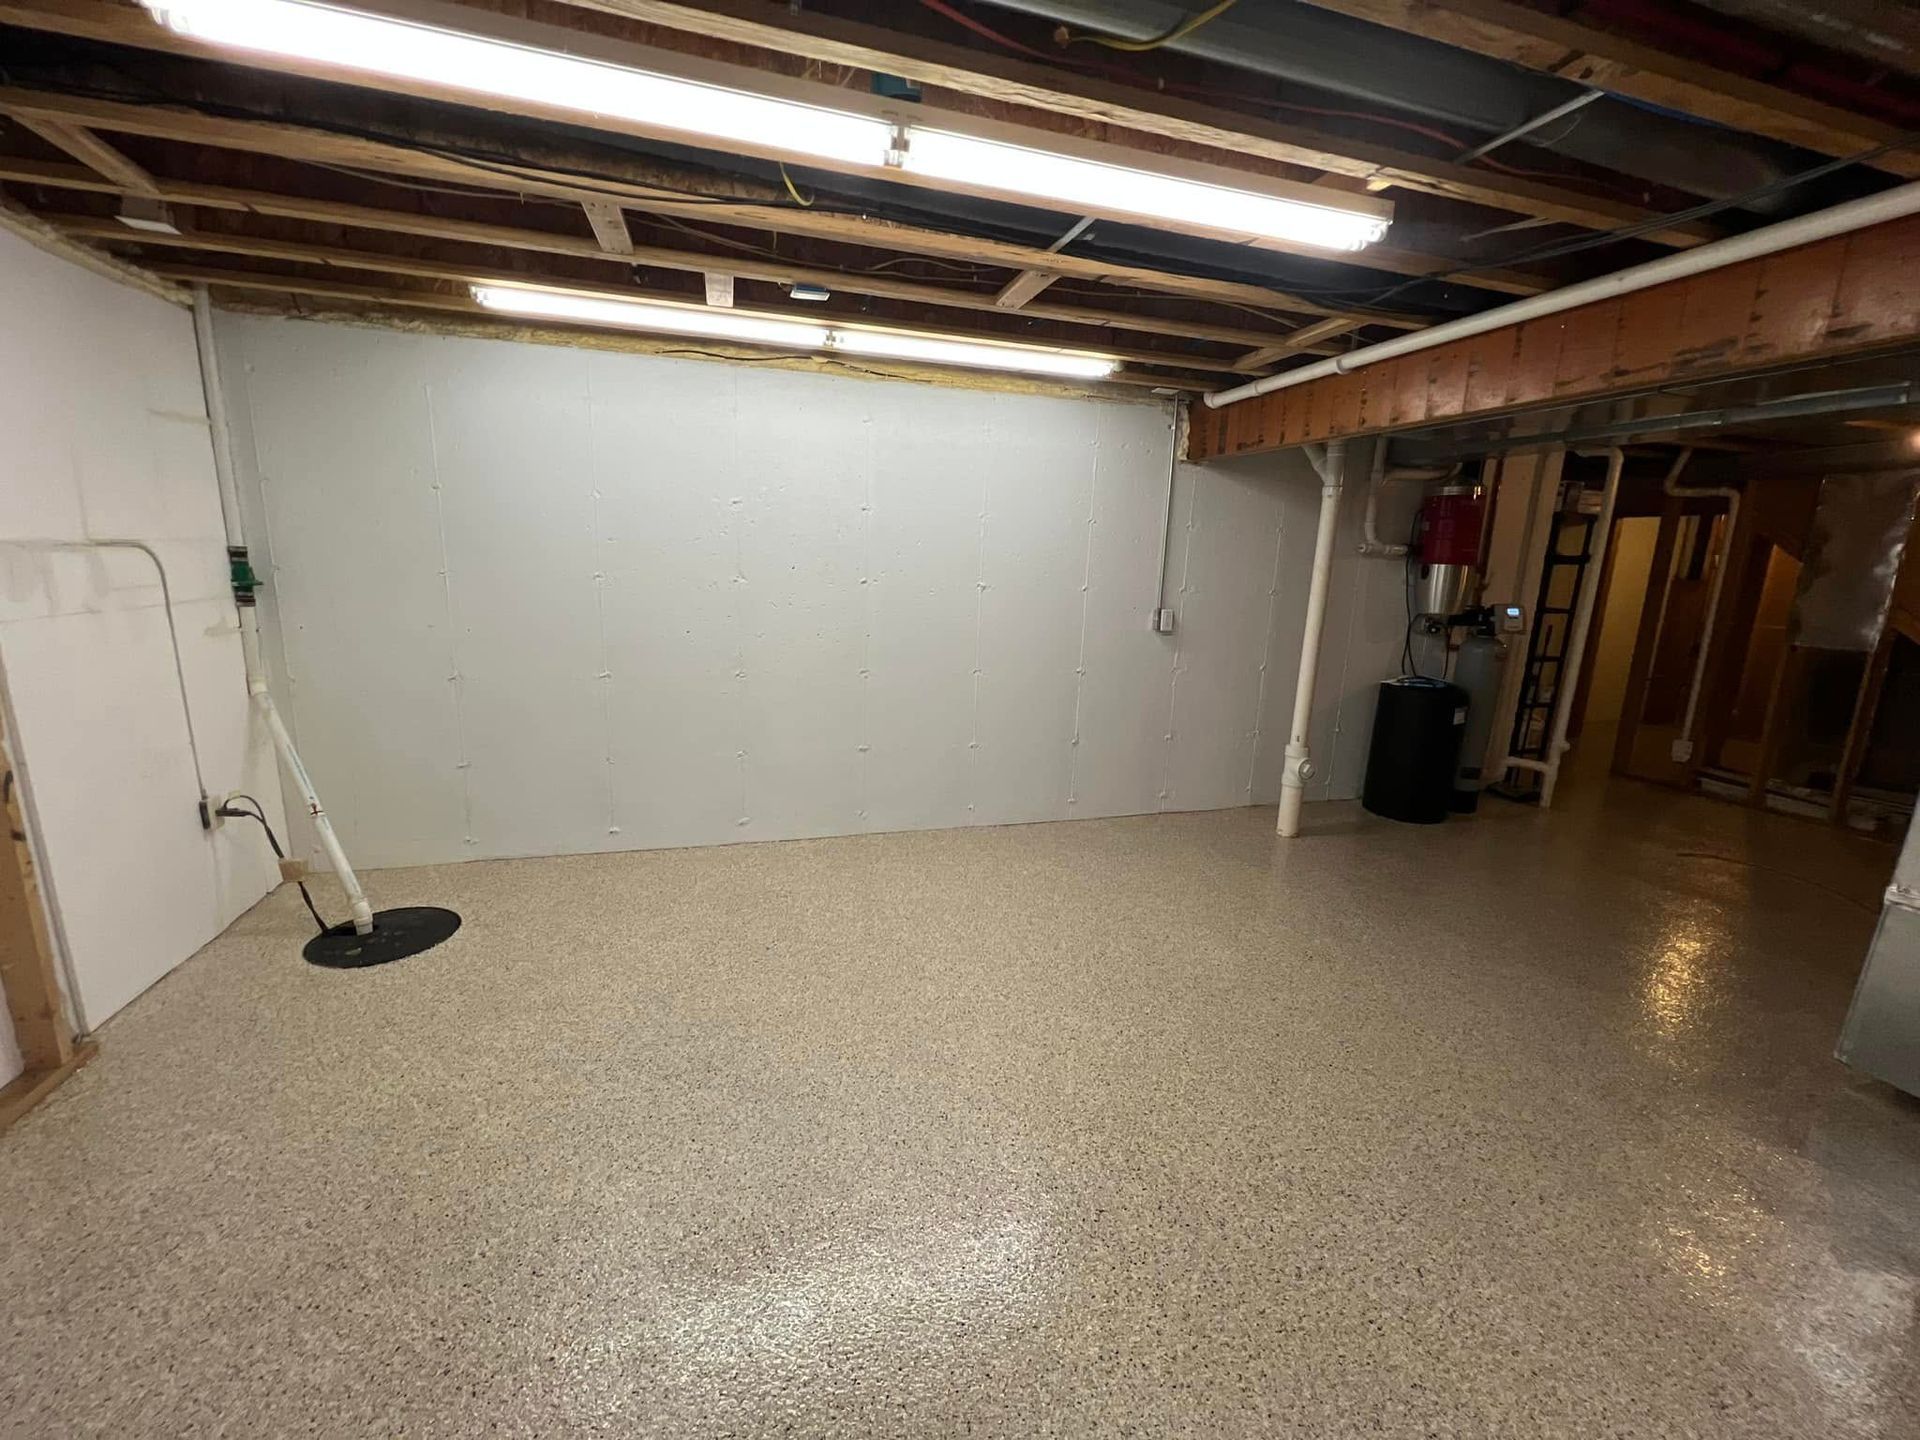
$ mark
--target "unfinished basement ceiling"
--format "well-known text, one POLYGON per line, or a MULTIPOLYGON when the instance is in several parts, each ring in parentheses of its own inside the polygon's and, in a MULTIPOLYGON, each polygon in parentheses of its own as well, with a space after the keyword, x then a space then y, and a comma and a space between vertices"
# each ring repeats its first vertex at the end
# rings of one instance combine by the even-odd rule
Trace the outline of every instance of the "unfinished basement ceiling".
MULTIPOLYGON (((1696 7, 1665 6, 1729 37, 1687 60, 1687 113, 1640 98, 1645 76, 1602 54, 1621 88, 1500 144, 1503 135, 1607 82, 1570 60, 1550 74, 1516 44, 1463 43, 1457 25, 1415 34, 1404 4, 1234 5, 1181 38, 1145 51, 1112 49, 1080 30, 1099 13, 1113 34, 1142 35, 1200 15, 1201 5, 928 1, 885 9, 837 0, 794 6, 756 0, 457 0, 432 12, 479 28, 505 13, 553 38, 614 43, 639 66, 664 55, 867 95, 905 96, 917 114, 959 116, 1119 147, 1148 163, 1205 164, 1391 203, 1386 238, 1354 254, 1266 248, 943 190, 771 161, 589 125, 507 113, 356 72, 328 71, 196 45, 122 0, 8 0, 0 5, 0 195, 64 233, 173 283, 206 282, 225 305, 290 312, 381 316, 478 332, 501 327, 468 297, 472 282, 529 280, 619 297, 700 303, 712 277, 730 279, 740 309, 1101 352, 1119 360, 1118 384, 1189 392, 1229 385, 1892 185, 1920 161, 1886 136, 1914 101, 1903 77, 1858 90, 1859 57, 1696 7), (1794 54, 1792 72, 1760 82, 1743 72, 1759 36, 1794 54), (128 202, 162 205, 175 233, 132 230, 117 217, 128 202), (1832 97, 1864 94, 1866 111, 1840 112, 1832 97), (826 300, 794 300, 794 285, 829 291, 826 300), (1736 104, 1746 128, 1714 119, 1736 104)), ((1476 37, 1590 23, 1597 45, 1635 45, 1628 6, 1591 3, 1573 17, 1471 0, 1476 37)), ((410 0, 366 0, 365 9, 417 13, 410 0)))

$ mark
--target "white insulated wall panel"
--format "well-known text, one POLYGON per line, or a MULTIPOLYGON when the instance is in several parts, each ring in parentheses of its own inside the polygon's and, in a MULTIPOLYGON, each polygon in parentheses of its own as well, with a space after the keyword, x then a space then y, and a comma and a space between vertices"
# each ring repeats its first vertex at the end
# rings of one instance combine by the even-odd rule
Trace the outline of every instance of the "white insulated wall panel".
MULTIPOLYGON (((725 843, 741 838, 745 799, 741 542, 744 495, 732 482, 734 374, 721 368, 703 377, 684 366, 663 368, 650 379, 647 404, 595 403, 592 414, 595 575, 599 576, 597 629, 595 721, 604 727, 605 769, 599 848, 634 848, 725 843), (715 446, 727 453, 728 465, 712 464, 715 446)), ((581 352, 600 401, 615 402, 621 370, 606 357, 581 352)), ((507 359, 524 353, 520 347, 498 347, 507 359)))
POLYGON ((1310 532, 1317 490, 1297 456, 1232 467, 1178 467, 1168 602, 1182 609, 1176 637, 1150 629, 1173 436, 1163 407, 1027 396, 223 315, 220 322, 242 453, 271 540, 272 623, 281 633, 296 733, 359 861, 369 866, 1020 821, 1242 804, 1261 798, 1256 737, 1293 675, 1262 677, 1276 630, 1304 598, 1305 569, 1276 572, 1288 515, 1310 532))
MULTIPOLYGON (((1168 747, 1167 736, 1173 662, 1181 637, 1150 632, 1171 474, 1171 417, 1156 428, 1121 422, 1115 413, 1103 411, 1095 461, 1080 698, 1077 713, 1070 809, 1076 818, 1149 812, 1162 808, 1168 747)), ((1176 604, 1177 573, 1168 581, 1168 604, 1176 604)), ((1174 530, 1176 555, 1185 553, 1179 529, 1174 530)))
MULTIPOLYGON (((122 538, 150 543, 170 576, 187 690, 209 792, 249 790, 281 824, 274 759, 249 711, 190 314, 0 234, 0 574, 0 656, 58 941, 71 957, 86 1021, 98 1025, 215 935, 278 880, 258 826, 230 824, 210 834, 198 825, 194 774, 159 580, 150 558, 130 550, 49 550, 38 542, 122 538)), ((18 1063, 0 1055, 0 1080, 18 1063)))
MULTIPOLYGON (((1262 669, 1283 577, 1279 572, 1280 549, 1288 534, 1289 486, 1272 478, 1278 465, 1182 468, 1188 482, 1176 498, 1177 605, 1182 616, 1171 695, 1166 777, 1166 809, 1207 809, 1254 803, 1255 754, 1263 703, 1262 669)), ((1290 602, 1303 605, 1308 564, 1295 571, 1290 602)))
POLYGON ((740 839, 765 839, 847 833, 857 829, 861 694, 859 682, 867 614, 862 582, 871 439, 865 395, 846 395, 844 405, 823 404, 818 377, 767 371, 726 425, 734 431, 731 476, 736 497, 737 563, 736 612, 740 635, 740 696, 744 790, 740 839))
POLYGON ((982 454, 991 435, 987 415, 975 396, 963 391, 926 390, 906 414, 891 405, 895 388, 879 387, 867 401, 882 440, 870 463, 872 499, 868 517, 868 631, 863 664, 860 801, 864 827, 879 830, 965 826, 972 819, 977 678, 974 674, 983 638, 982 552, 989 469, 966 458, 982 454))

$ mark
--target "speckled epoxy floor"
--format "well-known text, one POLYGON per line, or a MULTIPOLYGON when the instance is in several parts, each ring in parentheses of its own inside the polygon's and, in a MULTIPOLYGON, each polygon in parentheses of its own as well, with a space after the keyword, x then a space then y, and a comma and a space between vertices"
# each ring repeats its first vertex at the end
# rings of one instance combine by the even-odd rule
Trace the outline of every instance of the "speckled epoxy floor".
POLYGON ((389 872, 371 877, 376 903, 449 903, 468 917, 452 944, 379 973, 329 973, 301 965, 298 900, 276 895, 106 1029, 102 1057, 0 1143, 0 1427, 6 1435, 1008 1435, 1911 1436, 1920 1432, 1920 1105, 1850 1076, 1829 1057, 1892 852, 1802 823, 1618 785, 1550 817, 1508 807, 1430 831, 1321 806, 1305 841, 1277 844, 1265 810, 389 872))

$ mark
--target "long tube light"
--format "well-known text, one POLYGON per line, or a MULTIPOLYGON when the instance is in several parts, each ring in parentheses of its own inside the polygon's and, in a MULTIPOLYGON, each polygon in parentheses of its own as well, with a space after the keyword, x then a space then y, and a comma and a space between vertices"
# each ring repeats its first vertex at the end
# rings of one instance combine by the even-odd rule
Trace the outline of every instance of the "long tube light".
POLYGON ((911 127, 902 157, 903 169, 972 188, 992 188, 1058 204, 1064 208, 1204 224, 1209 228, 1293 241, 1334 250, 1356 251, 1382 238, 1389 222, 1379 215, 1210 184, 916 125, 911 127))
POLYGON ((745 312, 593 297, 530 287, 477 284, 470 289, 475 302, 490 310, 532 318, 609 326, 854 356, 1013 371, 1087 380, 1106 378, 1118 367, 1112 356, 893 331, 834 327, 745 312))
POLYGON ((533 318, 623 327, 781 347, 817 349, 826 347, 830 332, 827 326, 735 311, 608 299, 516 286, 473 285, 472 297, 485 308, 533 318))
POLYGON ((310 0, 139 0, 159 21, 180 34, 220 45, 629 122, 660 130, 880 171, 891 168, 976 191, 1084 214, 1097 214, 1348 252, 1379 240, 1389 224, 1378 208, 1351 208, 1146 170, 663 74, 310 0))
POLYGON ((208 42, 653 125, 715 139, 745 143, 777 142, 785 149, 823 159, 870 165, 884 165, 894 129, 887 120, 812 106, 304 0, 140 0, 159 20, 180 34, 208 42))

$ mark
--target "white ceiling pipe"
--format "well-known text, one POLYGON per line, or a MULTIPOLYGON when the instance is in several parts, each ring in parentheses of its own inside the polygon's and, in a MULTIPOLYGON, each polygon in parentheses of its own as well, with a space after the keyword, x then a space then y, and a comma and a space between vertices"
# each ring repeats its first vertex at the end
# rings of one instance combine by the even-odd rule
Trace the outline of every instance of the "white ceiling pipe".
POLYGON ((1210 392, 1203 397, 1209 407, 1219 407, 1377 363, 1563 311, 1920 213, 1920 180, 1864 198, 1505 305, 1223 391, 1210 392))

